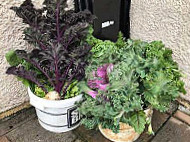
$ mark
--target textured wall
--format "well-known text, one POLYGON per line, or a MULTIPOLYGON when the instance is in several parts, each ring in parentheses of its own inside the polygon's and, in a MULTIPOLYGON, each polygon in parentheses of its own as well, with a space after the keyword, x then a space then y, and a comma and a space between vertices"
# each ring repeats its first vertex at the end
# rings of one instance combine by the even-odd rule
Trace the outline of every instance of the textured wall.
MULTIPOLYGON (((17 106, 28 100, 28 97, 26 89, 22 84, 22 83, 18 82, 16 78, 13 76, 9 76, 5 74, 6 68, 9 66, 6 61, 4 56, 9 50, 14 49, 28 49, 32 48, 23 40, 22 30, 28 25, 23 24, 21 19, 16 16, 14 12, 9 8, 12 6, 18 6, 25 0, 0 0, 0 113, 7 110, 17 106)), ((42 4, 43 0, 33 0, 34 4, 38 8, 42 7, 42 4)), ((72 8, 72 0, 68 0, 69 6, 69 8, 72 8)))
POLYGON ((173 57, 179 64, 180 68, 183 72, 185 76, 183 78, 186 84, 186 88, 188 92, 187 96, 184 97, 190 101, 190 1, 188 0, 132 0, 131 9, 131 37, 135 39, 140 39, 149 41, 154 40, 162 40, 165 44, 165 45, 173 50, 173 57))

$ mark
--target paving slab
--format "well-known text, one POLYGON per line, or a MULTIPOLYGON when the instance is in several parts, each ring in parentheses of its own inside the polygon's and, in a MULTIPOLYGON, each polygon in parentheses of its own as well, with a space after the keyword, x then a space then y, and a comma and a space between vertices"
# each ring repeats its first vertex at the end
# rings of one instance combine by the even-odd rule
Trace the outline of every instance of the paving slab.
POLYGON ((190 140, 190 126, 178 120, 173 117, 171 117, 169 121, 164 126, 154 138, 152 141, 153 142, 189 142, 190 140))
POLYGON ((154 133, 157 133, 160 128, 166 123, 171 116, 165 113, 162 113, 156 110, 155 109, 152 117, 152 126, 154 133))
MULTIPOLYGON (((75 130, 70 132, 59 134, 52 133, 44 129, 39 125, 34 108, 29 109, 21 112, 14 116, 13 117, 2 120, 0 120, 0 142, 1 142, 6 139, 7 141, 10 140, 10 142, 111 142, 105 138, 98 130, 88 130, 86 129, 82 126, 75 130)), ((147 142, 152 140, 152 139, 156 142, 171 142, 166 139, 166 141, 159 141, 163 139, 162 137, 158 138, 157 137, 159 137, 160 133, 164 133, 163 130, 165 128, 165 124, 172 123, 167 121, 171 121, 171 113, 172 115, 176 110, 176 106, 175 109, 171 109, 171 111, 167 113, 161 113, 155 110, 154 111, 152 119, 152 123, 153 131, 157 134, 155 139, 153 135, 148 135, 145 131, 136 142, 147 142)), ((184 130, 180 128, 179 132, 178 133, 185 131, 184 130)), ((178 120, 176 121, 178 121, 184 125, 187 126, 178 120)), ((184 141, 179 141, 182 142, 184 141)))
MULTIPOLYGON (((171 116, 165 113, 160 113, 159 111, 155 110, 154 110, 152 118, 152 127, 155 134, 158 133, 159 129, 165 124, 170 117, 171 116)), ((151 140, 154 136, 152 135, 147 134, 147 130, 145 130, 145 132, 141 134, 141 136, 134 142, 147 142, 151 140)))
POLYGON ((175 117, 180 120, 188 124, 189 126, 190 124, 190 116, 186 114, 185 113, 178 110, 174 115, 174 117, 175 117))
MULTIPOLYGON (((83 126, 82 126, 80 127, 74 131, 75 133, 76 134, 81 137, 82 140, 86 140, 88 142, 111 142, 105 138, 98 130, 88 130, 83 126)), ((153 131, 156 133, 163 125, 164 124, 165 124, 170 117, 168 114, 157 112, 159 111, 154 110, 153 117, 152 116, 152 121, 153 131)), ((153 137, 153 135, 148 135, 145 130, 145 132, 134 142, 146 142, 152 139, 153 137)))
POLYGON ((37 118, 35 118, 18 127, 10 132, 6 134, 6 137, 12 142, 74 142, 77 138, 76 136, 72 131, 64 133, 58 134, 47 131, 46 130, 42 128, 38 122, 37 118))
POLYGON ((75 130, 74 129, 74 133, 80 137, 83 141, 90 142, 111 142, 105 138, 98 130, 89 130, 84 127, 85 126, 81 126, 79 127, 75 130))
MULTIPOLYGON (((166 113, 162 113, 156 110, 154 110, 152 118, 152 127, 155 134, 156 135, 163 126, 168 121, 171 116, 171 115, 175 113, 179 105, 180 104, 176 101, 177 102, 173 102, 170 106, 169 110, 166 113)), ((147 130, 145 130, 145 132, 141 134, 141 136, 134 142, 146 142, 151 141, 154 137, 154 135, 151 135, 147 134, 147 130)))
POLYGON ((16 128, 30 120, 34 118, 35 116, 36 118, 35 109, 31 107, 31 108, 21 111, 10 117, 0 120, 0 136, 2 136, 16 128))

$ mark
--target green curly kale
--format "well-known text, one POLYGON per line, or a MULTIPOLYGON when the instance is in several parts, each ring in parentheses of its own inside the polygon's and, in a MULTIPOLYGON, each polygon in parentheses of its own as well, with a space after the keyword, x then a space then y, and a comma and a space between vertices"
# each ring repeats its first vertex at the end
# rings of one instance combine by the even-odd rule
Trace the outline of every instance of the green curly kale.
MULTIPOLYGON (((119 132, 119 122, 127 123, 134 128, 136 132, 141 133, 144 131, 146 123, 148 125, 151 123, 145 118, 147 117, 144 112, 144 108, 151 107, 162 112, 166 111, 169 107, 170 103, 176 99, 179 95, 180 92, 185 94, 184 83, 180 79, 182 75, 178 68, 177 63, 172 58, 172 51, 164 46, 162 42, 156 41, 150 43, 137 40, 125 40, 121 33, 116 43, 109 41, 104 41, 97 39, 92 36, 92 28, 88 36, 87 41, 93 47, 91 51, 92 55, 89 59, 90 65, 86 69, 86 76, 87 82, 79 86, 84 92, 84 101, 79 104, 80 108, 79 109, 84 118, 82 122, 87 128, 93 129, 100 125, 104 128, 108 128, 112 130, 116 133, 119 132), (94 77, 96 71, 102 76, 105 72, 99 72, 97 70, 105 64, 113 64, 113 70, 106 75, 109 83, 106 87, 106 91, 99 89, 98 91, 97 87, 93 88, 93 84, 89 84, 89 81, 93 82, 94 77), (92 98, 90 95, 90 90, 98 93, 92 98), (88 92, 84 91, 88 89, 88 92)), ((99 78, 100 83, 103 78, 99 78)), ((96 84, 98 80, 95 80, 96 84)))
POLYGON ((180 79, 182 76, 178 68, 178 67, 177 63, 173 61, 172 56, 172 50, 165 48, 164 44, 159 41, 155 41, 150 43, 146 47, 146 59, 151 60, 149 61, 154 60, 153 65, 148 68, 148 73, 147 71, 146 78, 143 82, 145 87, 144 95, 146 100, 156 109, 162 111, 166 111, 171 101, 173 101, 179 96, 179 92, 184 93, 185 95, 186 92, 184 88, 184 82, 180 79))

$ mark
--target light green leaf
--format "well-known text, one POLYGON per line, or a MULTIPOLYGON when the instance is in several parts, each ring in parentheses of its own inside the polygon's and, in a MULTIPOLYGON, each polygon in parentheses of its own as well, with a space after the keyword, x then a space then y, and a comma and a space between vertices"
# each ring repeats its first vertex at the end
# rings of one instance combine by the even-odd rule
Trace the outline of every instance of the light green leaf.
POLYGON ((146 116, 144 112, 145 111, 140 111, 132 113, 132 115, 130 117, 130 122, 129 120, 130 125, 134 128, 136 132, 140 134, 141 133, 144 131, 146 122, 146 116))
POLYGON ((18 81, 20 81, 27 87, 31 86, 30 85, 30 81, 27 80, 23 78, 17 77, 18 81))
POLYGON ((16 66, 22 63, 22 60, 16 55, 15 51, 11 50, 7 53, 6 54, 5 56, 7 61, 11 66, 16 66))

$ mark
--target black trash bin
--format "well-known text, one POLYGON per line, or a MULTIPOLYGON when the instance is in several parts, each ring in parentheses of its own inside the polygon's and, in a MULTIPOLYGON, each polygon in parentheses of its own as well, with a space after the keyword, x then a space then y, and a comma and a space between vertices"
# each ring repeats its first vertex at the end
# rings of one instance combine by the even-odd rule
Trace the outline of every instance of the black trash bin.
POLYGON ((128 37, 129 39, 130 29, 130 21, 129 16, 130 4, 130 0, 75 0, 75 7, 76 11, 81 11, 85 9, 87 9, 91 11, 97 18, 94 22, 94 36, 95 36, 100 39, 104 39, 102 40, 108 39, 114 41, 116 41, 119 31, 121 31, 127 39, 128 37))

